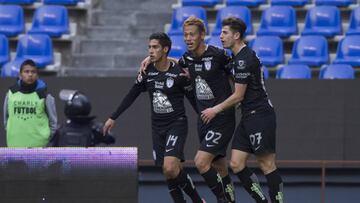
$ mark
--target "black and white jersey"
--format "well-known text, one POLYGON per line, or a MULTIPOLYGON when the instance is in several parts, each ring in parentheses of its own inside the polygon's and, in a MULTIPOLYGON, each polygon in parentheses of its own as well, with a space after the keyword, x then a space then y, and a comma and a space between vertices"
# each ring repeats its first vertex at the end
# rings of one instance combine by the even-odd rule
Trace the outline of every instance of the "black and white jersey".
MULTIPOLYGON (((201 57, 194 57, 190 52, 186 52, 179 61, 179 65, 184 68, 188 68, 192 82, 193 86, 195 90, 197 105, 199 112, 207 108, 212 107, 222 102, 232 94, 231 87, 229 81, 229 77, 232 73, 231 66, 228 65, 230 61, 230 57, 226 54, 225 50, 218 48, 214 46, 208 45, 206 50, 201 57)), ((230 113, 235 111, 231 108, 223 113, 230 113)))
POLYGON ((186 95, 191 103, 195 106, 195 100, 190 81, 184 76, 180 76, 182 69, 177 65, 172 62, 168 71, 163 72, 156 69, 152 63, 147 68, 146 74, 139 74, 136 79, 135 83, 118 108, 112 115, 110 118, 115 119, 132 104, 141 92, 147 91, 149 94, 152 112, 152 125, 159 127, 166 126, 175 120, 185 116, 184 99, 184 95, 186 95))
POLYGON ((240 52, 235 56, 232 57, 232 64, 234 73, 235 83, 247 84, 247 86, 243 101, 241 102, 242 114, 245 115, 256 111, 262 109, 267 109, 272 108, 272 104, 268 98, 264 82, 263 72, 261 67, 262 65, 259 59, 254 51, 246 46, 247 47, 242 48, 240 52))

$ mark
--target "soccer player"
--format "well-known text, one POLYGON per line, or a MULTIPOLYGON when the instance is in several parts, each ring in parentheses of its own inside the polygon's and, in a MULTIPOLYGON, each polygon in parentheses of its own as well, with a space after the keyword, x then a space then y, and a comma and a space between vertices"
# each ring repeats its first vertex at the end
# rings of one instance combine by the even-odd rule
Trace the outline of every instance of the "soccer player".
POLYGON ((191 198, 194 203, 203 203, 190 177, 182 168, 181 162, 184 160, 184 146, 187 135, 188 128, 184 105, 184 95, 186 95, 190 102, 194 105, 196 105, 192 88, 187 77, 181 75, 182 69, 175 63, 168 60, 167 56, 171 48, 171 39, 164 33, 154 33, 149 38, 149 45, 148 49, 151 62, 147 68, 146 74, 140 72, 135 83, 118 108, 110 117, 106 122, 103 129, 105 135, 114 125, 116 120, 135 100, 141 92, 148 91, 152 108, 152 132, 154 159, 156 165, 162 166, 164 174, 166 178, 170 194, 175 203, 184 203, 185 201, 182 190, 191 198))
POLYGON ((270 198, 273 203, 283 203, 283 186, 282 179, 278 172, 275 163, 276 122, 275 111, 268 97, 264 84, 264 79, 260 61, 255 52, 244 44, 243 38, 246 28, 246 24, 240 19, 231 17, 223 20, 220 38, 224 47, 232 50, 233 56, 232 62, 235 80, 235 89, 232 95, 223 102, 201 112, 201 117, 205 123, 211 122, 218 115, 241 102, 242 118, 236 129, 232 145, 232 155, 230 165, 233 171, 241 181, 247 191, 254 199, 258 203, 267 203, 266 198, 261 189, 256 176, 246 165, 247 160, 250 154, 254 154, 259 164, 260 168, 266 177, 269 189, 269 194, 270 198))

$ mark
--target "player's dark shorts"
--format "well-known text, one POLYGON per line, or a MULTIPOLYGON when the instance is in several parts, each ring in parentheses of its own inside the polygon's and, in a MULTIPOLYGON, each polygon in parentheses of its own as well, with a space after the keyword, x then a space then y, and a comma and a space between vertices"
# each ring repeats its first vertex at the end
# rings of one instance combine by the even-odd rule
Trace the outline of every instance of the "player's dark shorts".
POLYGON ((204 124, 199 117, 198 126, 198 133, 200 140, 200 145, 199 150, 211 153, 217 157, 225 157, 228 145, 233 135, 235 127, 235 115, 231 114, 223 115, 219 114, 208 124, 204 124))
POLYGON ((273 108, 265 111, 249 115, 242 119, 236 129, 234 136, 232 145, 232 149, 236 149, 242 151, 255 154, 256 155, 267 154, 276 152, 276 116, 273 108))
POLYGON ((156 166, 162 166, 164 161, 164 156, 171 156, 176 157, 183 162, 184 160, 184 147, 188 131, 188 125, 186 117, 181 117, 173 122, 168 126, 160 128, 157 128, 153 126, 152 130, 153 152, 153 156, 156 166))

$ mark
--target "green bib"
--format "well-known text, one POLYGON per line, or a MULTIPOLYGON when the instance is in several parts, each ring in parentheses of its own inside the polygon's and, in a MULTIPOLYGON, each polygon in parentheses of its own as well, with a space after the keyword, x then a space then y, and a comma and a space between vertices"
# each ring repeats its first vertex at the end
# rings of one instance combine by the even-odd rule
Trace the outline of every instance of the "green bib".
POLYGON ((14 93, 9 90, 8 95, 8 110, 7 133, 7 147, 42 147, 46 146, 49 140, 50 134, 49 120, 45 110, 45 99, 38 96, 37 92, 30 93, 26 94, 19 91, 14 93))

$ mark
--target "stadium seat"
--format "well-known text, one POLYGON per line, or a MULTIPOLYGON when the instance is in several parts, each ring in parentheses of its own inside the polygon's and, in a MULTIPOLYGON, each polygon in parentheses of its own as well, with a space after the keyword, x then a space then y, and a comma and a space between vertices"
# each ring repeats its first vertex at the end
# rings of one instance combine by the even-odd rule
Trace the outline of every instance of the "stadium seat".
POLYGON ((47 34, 52 37, 61 37, 62 34, 66 34, 69 33, 69 26, 68 13, 67 9, 63 6, 53 5, 46 5, 37 9, 33 17, 32 26, 30 30, 29 29, 29 33, 36 33, 47 34))
POLYGON ((332 36, 341 34, 341 19, 340 12, 338 8, 334 6, 318 6, 310 9, 307 13, 305 20, 305 24, 304 29, 302 33, 302 35, 322 35, 328 37, 334 37, 332 36))
POLYGON ((251 14, 250 10, 246 7, 240 6, 227 6, 229 7, 225 7, 218 11, 216 19, 216 22, 215 27, 212 33, 212 35, 217 36, 221 34, 221 27, 222 20, 226 18, 231 16, 239 18, 243 20, 247 26, 246 33, 247 34, 251 34, 252 32, 251 14))
POLYGON ((360 67, 360 35, 349 35, 351 36, 347 36, 340 41, 337 48, 337 52, 336 57, 333 63, 342 64, 347 64, 360 67))
POLYGON ((303 64, 311 66, 319 66, 328 62, 329 58, 328 49, 328 44, 326 38, 322 36, 303 36, 298 39, 295 42, 292 49, 292 56, 289 61, 289 64, 303 64))
POLYGON ((216 5, 217 4, 221 3, 221 0, 182 0, 182 6, 205 6, 212 7, 216 5))
POLYGON ((271 0, 271 4, 274 5, 282 5, 297 6, 303 6, 307 4, 308 2, 309 4, 309 0, 271 0))
MULTIPOLYGON (((216 36, 212 35, 208 41, 207 43, 208 45, 212 45, 218 47, 222 49, 224 49, 222 43, 220 39, 220 36, 216 36)), ((225 49, 228 55, 231 56, 232 53, 230 49, 225 49)))
POLYGON ((177 36, 170 36, 172 43, 171 49, 169 55, 171 57, 179 59, 182 55, 186 52, 187 48, 186 44, 185 44, 183 36, 179 36, 181 35, 177 36))
POLYGON ((272 6, 264 11, 261 18, 260 27, 257 33, 257 35, 276 35, 282 37, 288 37, 293 34, 297 34, 297 24, 296 13, 294 9, 292 7, 288 6, 272 6))
POLYGON ((332 64, 330 65, 326 65, 321 68, 319 78, 322 79, 354 79, 355 77, 354 68, 353 70, 352 66, 345 64, 332 64))
POLYGON ((309 67, 310 66, 298 64, 293 64, 295 65, 285 65, 277 69, 276 76, 277 79, 311 79, 311 71, 309 67))
POLYGON ((246 6, 259 6, 261 4, 265 4, 266 2, 266 0, 226 0, 226 5, 229 6, 237 5, 246 6))
POLYGON ((283 44, 282 40, 277 36, 261 36, 257 37, 249 43, 249 47, 250 47, 256 52, 262 63, 266 66, 274 66, 283 63, 284 59, 283 44))
POLYGON ((264 74, 264 78, 265 80, 269 78, 269 71, 267 67, 266 66, 262 66, 263 74, 264 74))
POLYGON ((182 35, 183 33, 182 27, 183 23, 187 18, 191 16, 195 16, 203 20, 205 24, 207 31, 207 20, 206 11, 204 8, 200 7, 197 7, 190 6, 186 7, 181 7, 174 10, 173 13, 171 26, 168 34, 171 35, 182 35))
POLYGON ((356 3, 356 0, 315 0, 315 4, 318 5, 326 5, 343 6, 349 6, 351 4, 356 3))
POLYGON ((78 0, 43 0, 44 4, 60 5, 75 5, 80 1, 78 0))
POLYGON ((349 35, 360 35, 360 7, 356 7, 358 8, 353 9, 351 13, 349 25, 349 28, 346 34, 349 35))
POLYGON ((24 31, 24 13, 22 7, 21 7, 17 5, 0 5, 0 34, 3 34, 9 37, 13 37, 16 36, 24 31))
POLYGON ((7 4, 32 4, 37 0, 0 0, 0 3, 7 4))
POLYGON ((7 37, 4 35, 0 34, 0 67, 4 64, 8 62, 10 58, 9 49, 9 43, 7 37))
POLYGON ((19 72, 21 64, 23 63, 24 59, 21 59, 17 60, 11 61, 7 63, 2 67, 1 72, 1 77, 17 77, 19 76, 19 72))
POLYGON ((44 68, 45 66, 53 63, 53 50, 51 38, 47 35, 41 34, 28 34, 20 37, 19 37, 16 54, 16 60, 29 59, 33 59, 36 64, 38 68, 44 68))

